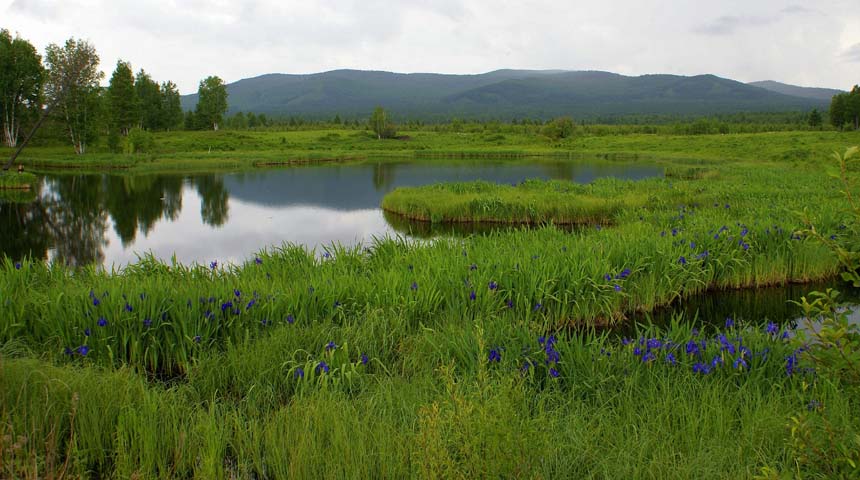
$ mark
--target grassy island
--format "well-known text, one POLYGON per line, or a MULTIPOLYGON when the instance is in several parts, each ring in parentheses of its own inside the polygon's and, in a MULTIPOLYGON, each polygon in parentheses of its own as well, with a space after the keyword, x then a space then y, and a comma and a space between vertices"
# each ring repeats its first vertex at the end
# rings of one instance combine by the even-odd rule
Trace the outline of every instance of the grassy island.
POLYGON ((4 172, 0 171, 0 190, 27 190, 31 188, 37 180, 37 178, 34 174, 26 172, 4 172))

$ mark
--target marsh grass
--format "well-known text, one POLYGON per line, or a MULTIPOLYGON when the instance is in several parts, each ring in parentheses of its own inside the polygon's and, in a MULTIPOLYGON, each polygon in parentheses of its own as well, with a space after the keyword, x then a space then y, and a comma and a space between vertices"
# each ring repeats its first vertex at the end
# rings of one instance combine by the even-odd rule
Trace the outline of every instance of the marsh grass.
POLYGON ((0 449, 5 477, 43 477, 63 472, 70 476, 256 478, 333 477, 343 478, 474 477, 519 475, 696 478, 751 477, 764 465, 791 468, 784 446, 786 417, 813 399, 827 405, 827 417, 856 426, 856 419, 845 416, 853 404, 831 385, 804 374, 786 375, 785 357, 793 354, 789 343, 755 325, 693 332, 689 323, 678 322, 667 330, 643 329, 630 342, 596 333, 561 334, 551 339, 525 324, 513 325, 503 316, 489 316, 432 329, 408 327, 397 316, 379 315, 364 322, 313 322, 279 326, 263 337, 204 352, 185 382, 171 386, 149 382, 129 369, 54 365, 51 361, 5 357, 0 364, 2 433, 8 441, 0 449), (305 365, 307 356, 347 368, 297 378, 290 364, 305 365), (723 362, 708 374, 694 373, 691 366, 701 359, 710 364, 713 357, 723 362), (709 342, 701 356, 685 353, 686 340, 709 342), (658 341, 655 359, 644 361, 634 350, 658 341), (749 354, 728 351, 717 339, 722 332, 735 348, 749 348, 749 354), (546 363, 548 340, 559 359, 546 363), (738 355, 749 362, 749 369, 731 365, 738 355), (326 353, 327 342, 334 341, 338 347, 326 353), (670 352, 678 359, 675 365, 666 360, 670 352), (360 350, 370 357, 363 365, 360 350), (496 361, 490 351, 502 352, 496 361))
POLYGON ((28 190, 35 186, 37 179, 36 175, 26 172, 0 171, 0 190, 28 190))

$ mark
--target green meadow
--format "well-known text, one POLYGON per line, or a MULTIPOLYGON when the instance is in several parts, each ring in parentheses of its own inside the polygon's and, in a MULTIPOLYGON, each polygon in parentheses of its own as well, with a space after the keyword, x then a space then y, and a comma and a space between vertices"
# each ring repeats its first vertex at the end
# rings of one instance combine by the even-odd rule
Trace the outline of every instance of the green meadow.
MULTIPOLYGON (((576 162, 579 154, 599 154, 612 163, 658 162, 665 177, 636 180, 601 179, 587 185, 531 179, 511 186, 474 182, 396 189, 382 200, 387 214, 432 225, 459 223, 530 223, 535 229, 498 229, 486 234, 415 241, 392 237, 353 247, 334 245, 318 251, 292 245, 267 247, 241 265, 165 263, 148 257, 114 272, 6 257, 0 268, 0 478, 855 478, 860 472, 860 396, 848 361, 831 370, 824 344, 809 342, 801 327, 758 319, 677 318, 665 325, 632 325, 632 317, 706 291, 834 280, 846 266, 838 248, 856 244, 857 216, 847 209, 846 195, 860 192, 827 175, 838 167, 828 155, 860 143, 860 133, 827 131, 712 135, 584 134, 560 141, 518 132, 403 132, 400 139, 376 140, 362 130, 237 131, 157 133, 153 151, 129 156, 96 151, 77 158, 64 146, 39 146, 26 150, 20 161, 29 170, 197 171, 406 156, 423 162, 551 156, 576 162)), ((857 159, 845 174, 857 177, 857 159)))

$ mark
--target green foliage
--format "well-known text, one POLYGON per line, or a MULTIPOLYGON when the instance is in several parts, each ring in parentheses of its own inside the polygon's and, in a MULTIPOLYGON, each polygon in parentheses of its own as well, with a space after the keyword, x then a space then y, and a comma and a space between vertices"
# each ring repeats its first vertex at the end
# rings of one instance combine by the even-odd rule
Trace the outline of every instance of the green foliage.
POLYGON ((140 101, 135 92, 135 80, 130 63, 119 60, 115 70, 112 74, 107 92, 110 116, 110 128, 119 132, 124 136, 128 134, 129 130, 140 123, 141 115, 141 106, 140 101))
POLYGON ((164 128, 161 123, 164 116, 161 110, 164 99, 159 84, 152 79, 142 68, 135 77, 134 87, 134 91, 140 110, 140 127, 146 130, 156 130, 164 128))
POLYGON ((557 140, 570 137, 573 133, 574 129, 574 124, 572 119, 568 117, 560 117, 562 118, 557 118, 547 123, 542 129, 542 134, 552 139, 557 140))
POLYGON ((99 83, 104 75, 98 68, 99 58, 93 46, 87 42, 70 38, 62 47, 50 43, 46 48, 45 62, 47 67, 47 77, 45 90, 49 105, 56 109, 64 121, 67 133, 75 149, 76 153, 80 155, 85 153, 88 145, 98 137, 99 116, 103 110, 99 83))
POLYGON ((369 122, 370 127, 378 139, 384 139, 396 137, 396 128, 392 122, 388 118, 387 112, 381 107, 377 106, 371 115, 369 122))
POLYGON ((820 113, 817 109, 813 109, 810 113, 808 118, 808 122, 809 126, 814 127, 820 127, 822 124, 822 117, 820 113))
POLYGON ((855 130, 860 129, 860 86, 856 85, 848 92, 835 95, 831 101, 829 114, 832 126, 839 128, 843 128, 846 124, 855 130))
POLYGON ((34 186, 37 181, 37 178, 34 174, 27 172, 0 171, 0 190, 11 189, 28 189, 34 186))
POLYGON ((168 81, 161 84, 161 99, 159 129, 168 130, 178 129, 183 125, 184 117, 181 105, 179 92, 177 87, 172 81, 168 81))
POLYGON ((126 138, 125 153, 129 154, 148 153, 152 152, 155 146, 155 141, 152 133, 139 127, 135 127, 130 130, 126 138))
POLYGON ((41 111, 41 98, 44 75, 40 57, 31 43, 17 35, 13 38, 8 30, 2 29, 0 33, 0 78, 0 130, 2 130, 3 140, 8 147, 16 147, 19 138, 21 126, 29 124, 41 111))
POLYGON ((198 103, 195 111, 196 123, 198 126, 218 130, 219 125, 222 121, 223 114, 227 111, 228 106, 227 101, 228 96, 224 82, 218 76, 210 76, 201 81, 198 90, 198 103))

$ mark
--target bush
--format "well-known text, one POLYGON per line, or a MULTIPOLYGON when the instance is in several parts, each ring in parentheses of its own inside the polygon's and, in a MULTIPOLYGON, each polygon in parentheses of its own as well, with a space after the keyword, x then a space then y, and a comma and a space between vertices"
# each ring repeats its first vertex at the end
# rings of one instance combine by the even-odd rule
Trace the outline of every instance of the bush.
POLYGON ((559 118, 556 118, 545 125, 542 130, 542 134, 552 139, 556 140, 569 137, 573 134, 574 127, 573 120, 568 117, 563 117, 559 118))
POLYGON ((150 152, 154 149, 155 143, 153 135, 148 131, 137 127, 130 130, 126 139, 126 145, 125 150, 127 154, 145 153, 150 152))

